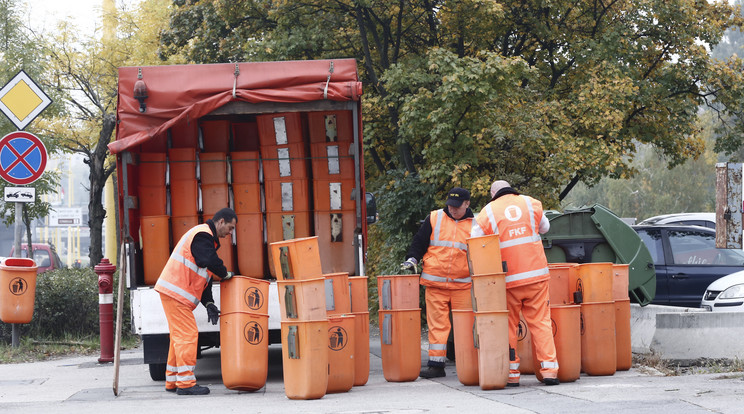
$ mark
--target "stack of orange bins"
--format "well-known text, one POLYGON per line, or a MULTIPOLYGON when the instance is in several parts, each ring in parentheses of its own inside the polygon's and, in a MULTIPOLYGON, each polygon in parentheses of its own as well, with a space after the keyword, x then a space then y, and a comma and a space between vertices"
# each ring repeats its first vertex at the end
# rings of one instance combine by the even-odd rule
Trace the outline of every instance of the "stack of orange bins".
POLYGON ((421 360, 421 333, 419 299, 419 275, 377 275, 377 283, 379 302, 379 314, 378 318, 380 331, 382 365, 384 378, 390 382, 402 382, 413 381, 418 378, 421 360))
POLYGON ((575 277, 570 283, 581 298, 581 370, 590 375, 612 375, 616 372, 617 364, 616 319, 615 304, 612 299, 613 293, 613 263, 596 262, 579 264, 575 277))
POLYGON ((154 285, 166 263, 170 254, 169 243, 169 218, 167 214, 166 167, 166 153, 141 153, 139 159, 139 186, 138 191, 139 195, 140 231, 140 247, 143 251, 144 283, 148 285, 154 285), (143 248, 146 243, 148 248, 143 248))
MULTIPOLYGON (((200 153, 198 156, 199 176, 202 212, 205 220, 211 218, 221 209, 229 206, 229 190, 227 176, 227 162, 226 153, 222 152, 214 152, 210 153, 200 153)), ((219 257, 221 258, 228 271, 234 271, 234 259, 232 237, 228 237, 220 240, 221 245, 217 252, 219 257)))
POLYGON ((241 275, 257 278, 264 278, 264 268, 265 246, 263 242, 263 220, 261 204, 261 193, 259 175, 259 151, 239 151, 230 153, 230 160, 234 209, 238 217, 236 228, 237 260, 238 268, 241 275))
MULTIPOLYGON (((472 282, 471 289, 476 335, 472 344, 477 350, 477 368, 469 368, 464 364, 456 364, 459 378, 468 382, 466 385, 479 385, 482 390, 502 389, 506 387, 509 371, 508 314, 506 299, 505 276, 501 257, 499 236, 496 234, 466 239, 468 261, 472 282), (467 379, 477 375, 478 381, 467 379)), ((468 350, 470 355, 466 360, 474 360, 468 339, 462 335, 467 334, 467 324, 463 326, 454 326, 455 342, 455 350, 459 346, 468 350), (458 345, 458 336, 461 345, 458 345)), ((459 318, 469 323, 469 319, 462 317, 459 318)))
POLYGON ((285 393, 289 399, 315 399, 323 397, 327 392, 329 384, 329 346, 339 347, 343 344, 348 344, 348 329, 346 337, 336 329, 330 333, 327 312, 325 279, 322 272, 316 236, 270 243, 270 251, 276 272, 281 316, 281 336, 285 393))
MULTIPOLYGON (((307 156, 302 133, 302 122, 300 113, 279 113, 257 116, 264 185, 267 243, 311 236, 307 156)), ((275 275, 277 271, 271 264, 274 260, 270 260, 271 275, 275 275)))
POLYGON ((168 154, 169 181, 170 199, 170 212, 172 224, 172 238, 174 246, 187 231, 199 223, 198 212, 198 183, 196 177, 196 148, 170 148, 168 154))
POLYGON ((268 301, 269 281, 241 276, 234 277, 220 283, 220 307, 221 311, 220 322, 221 368, 223 383, 229 389, 244 391, 254 391, 264 387, 267 378, 268 366, 268 301))
POLYGON ((354 158, 353 151, 353 125, 351 111, 333 111, 329 112, 308 112, 308 124, 311 146, 311 163, 313 176, 315 233, 319 238, 321 249, 321 259, 324 271, 329 273, 338 272, 353 272, 355 268, 355 258, 353 242, 356 214, 356 204, 352 197, 352 193, 355 186, 354 158))
MULTIPOLYGON (((574 304, 573 290, 571 286, 571 281, 576 279, 576 274, 579 265, 572 263, 553 263, 549 265, 550 276, 549 293, 551 320, 554 328, 553 334, 559 368, 558 379, 565 383, 579 380, 581 369, 581 323, 580 304, 574 304)), ((535 357, 534 366, 536 374, 540 380, 539 363, 535 357)))

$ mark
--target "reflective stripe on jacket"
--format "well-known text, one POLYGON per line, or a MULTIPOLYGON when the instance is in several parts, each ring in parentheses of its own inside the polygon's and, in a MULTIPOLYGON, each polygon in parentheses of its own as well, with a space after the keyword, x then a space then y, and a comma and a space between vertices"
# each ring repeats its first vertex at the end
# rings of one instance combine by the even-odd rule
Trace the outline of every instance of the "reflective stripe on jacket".
POLYGON ((199 268, 196 264, 191 251, 191 245, 196 234, 202 232, 213 234, 208 224, 201 224, 194 227, 182 236, 166 264, 155 286, 155 290, 171 297, 194 308, 198 305, 203 291, 211 277, 211 273, 205 268, 199 268))
POLYGON ((467 245, 465 241, 469 236, 475 222, 472 217, 464 218, 460 220, 453 220, 442 210, 431 211, 430 218, 432 229, 428 248, 423 258, 423 268, 421 278, 421 284, 425 286, 431 286, 450 289, 469 289, 471 280, 467 260, 467 245))
POLYGON ((543 214, 542 204, 537 200, 525 195, 506 194, 492 201, 478 213, 476 220, 486 235, 498 233, 502 258, 506 263, 506 288, 521 286, 550 279, 547 261, 538 230, 539 224, 543 214))

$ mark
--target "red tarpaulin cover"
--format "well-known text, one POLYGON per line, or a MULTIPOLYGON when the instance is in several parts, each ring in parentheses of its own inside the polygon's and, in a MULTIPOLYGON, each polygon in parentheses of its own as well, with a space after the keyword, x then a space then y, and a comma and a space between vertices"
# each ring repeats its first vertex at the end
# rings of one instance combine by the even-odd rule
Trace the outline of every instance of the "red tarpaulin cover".
POLYGON ((362 92, 361 84, 358 79, 355 59, 327 60, 242 63, 237 64, 239 73, 236 79, 236 63, 219 64, 125 67, 119 69, 119 96, 117 114, 119 121, 116 140, 108 145, 110 153, 117 153, 143 143, 164 132, 173 125, 185 120, 195 120, 232 101, 296 103, 322 100, 345 101, 357 101, 362 92), (133 97, 134 86, 140 70, 147 89, 146 112, 141 114, 139 102, 133 97), (329 72, 333 62, 333 73, 329 72))

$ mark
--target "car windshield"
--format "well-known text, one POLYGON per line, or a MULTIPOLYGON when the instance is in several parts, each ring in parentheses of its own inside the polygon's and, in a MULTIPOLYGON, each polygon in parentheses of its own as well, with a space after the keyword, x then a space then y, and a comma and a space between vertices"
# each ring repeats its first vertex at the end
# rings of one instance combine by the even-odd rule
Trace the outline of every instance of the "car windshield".
POLYGON ((691 230, 669 230, 669 241, 675 265, 676 264, 694 264, 698 265, 703 264, 740 266, 744 264, 744 251, 737 249, 717 249, 715 246, 715 234, 710 232, 691 230))

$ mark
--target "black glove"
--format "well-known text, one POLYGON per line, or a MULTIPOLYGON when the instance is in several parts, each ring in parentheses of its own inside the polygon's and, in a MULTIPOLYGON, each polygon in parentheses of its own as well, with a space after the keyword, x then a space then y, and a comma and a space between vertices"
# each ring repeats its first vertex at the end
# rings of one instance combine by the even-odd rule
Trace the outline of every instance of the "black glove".
POLYGON ((220 312, 219 310, 214 303, 210 302, 205 306, 207 311, 208 317, 208 321, 215 325, 218 323, 219 316, 220 312))

